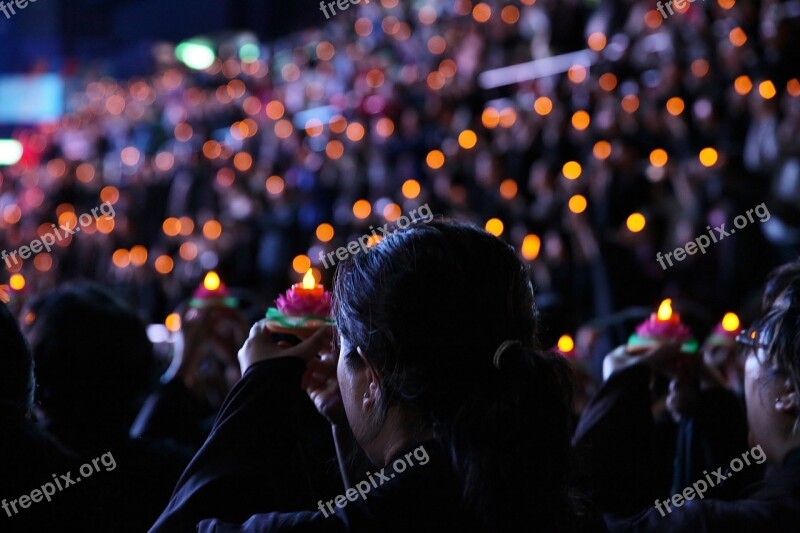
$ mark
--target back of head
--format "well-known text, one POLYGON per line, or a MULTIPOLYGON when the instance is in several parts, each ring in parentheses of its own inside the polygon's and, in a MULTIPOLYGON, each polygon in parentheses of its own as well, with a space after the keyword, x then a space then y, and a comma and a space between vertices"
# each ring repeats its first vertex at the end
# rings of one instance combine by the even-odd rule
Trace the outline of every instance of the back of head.
POLYGON ((10 414, 16 416, 25 415, 31 407, 34 386, 33 363, 29 349, 15 319, 5 304, 0 303, 0 414, 10 414))
MULTIPOLYGON (((385 398, 384 413, 389 404, 400 406, 410 422, 407 431, 421 435, 430 430, 449 453, 464 490, 464 504, 481 516, 488 531, 525 531, 535 524, 548 531, 559 531, 568 511, 565 483, 570 433, 570 383, 568 366, 561 357, 540 353, 535 339, 537 319, 528 272, 511 247, 488 233, 470 225, 445 221, 435 221, 390 235, 367 253, 359 255, 339 265, 334 293, 334 309, 340 334, 353 346, 359 346, 381 373, 381 398, 385 398)), ((349 364, 359 364, 356 356, 349 364)))
POLYGON ((779 306, 785 303, 784 295, 788 287, 800 277, 800 260, 796 260, 785 264, 777 268, 771 272, 767 280, 763 294, 762 301, 762 310, 766 310, 773 306, 779 306))
POLYGON ((28 332, 36 365, 39 385, 37 394, 44 410, 54 422, 65 421, 76 424, 114 421, 125 425, 134 414, 134 401, 146 388, 153 366, 153 353, 144 325, 134 312, 104 289, 88 283, 79 283, 62 287, 42 298, 32 308, 36 318, 28 332))

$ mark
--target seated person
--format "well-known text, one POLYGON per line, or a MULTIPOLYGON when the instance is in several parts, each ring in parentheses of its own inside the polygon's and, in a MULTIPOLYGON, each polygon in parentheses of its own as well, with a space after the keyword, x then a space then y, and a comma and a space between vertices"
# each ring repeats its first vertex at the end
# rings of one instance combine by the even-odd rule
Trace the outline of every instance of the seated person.
POLYGON ((0 303, 0 411, 0 532, 58 531, 75 529, 89 532, 93 526, 97 511, 96 495, 80 487, 70 487, 65 493, 57 490, 52 477, 78 471, 81 462, 78 456, 65 448, 53 438, 35 426, 29 418, 35 386, 32 357, 27 344, 14 319, 5 304, 0 303), (47 492, 46 499, 42 490, 47 492))
MULTIPOLYGON (((610 531, 697 532, 730 531, 779 533, 796 531, 800 518, 800 345, 796 340, 800 334, 800 276, 783 268, 769 282, 764 315, 751 330, 738 337, 746 356, 744 390, 752 449, 741 449, 741 455, 730 457, 730 462, 700 477, 678 495, 654 494, 647 490, 646 475, 648 464, 647 445, 652 427, 647 384, 653 371, 666 375, 680 383, 700 383, 695 377, 703 371, 700 358, 680 353, 678 344, 663 345, 643 357, 632 358, 609 378, 584 412, 574 439, 575 447, 581 455, 589 451, 595 461, 585 461, 594 474, 594 486, 584 488, 616 493, 616 499, 628 499, 643 512, 625 518, 609 496, 597 501, 604 511, 616 511, 607 515, 610 531), (755 468, 766 461, 770 468, 763 482, 747 488, 732 502, 706 498, 705 493, 714 485, 728 483, 727 478, 747 475, 740 470, 755 468), (609 486, 609 472, 614 474, 613 486, 609 486), (625 485, 628 491, 616 490, 625 485)), ((673 401, 679 405, 684 401, 677 398, 673 401)), ((681 396, 689 391, 675 391, 681 396)))
MULTIPOLYGON (((339 350, 329 350, 330 332, 324 329, 295 347, 274 344, 263 320, 255 325, 239 355, 244 376, 224 405, 211 436, 180 480, 170 505, 151 532, 195 531, 196 523, 177 518, 186 500, 203 499, 208 506, 190 516, 203 518, 198 531, 328 531, 332 532, 527 531, 534 527, 551 532, 574 530, 577 515, 568 495, 566 482, 569 451, 571 385, 567 362, 559 356, 542 354, 537 345, 537 319, 529 273, 512 248, 485 231, 459 223, 436 221, 392 234, 370 250, 340 264, 333 295, 339 350), (249 451, 249 436, 261 422, 273 440, 285 439, 292 422, 284 408, 300 385, 306 367, 304 384, 319 410, 330 420, 341 451, 347 447, 349 435, 370 460, 369 471, 344 478, 336 493, 316 495, 305 512, 289 508, 277 498, 261 504, 271 508, 236 524, 222 516, 229 504, 200 496, 207 488, 225 478, 227 469, 249 451)), ((233 492, 227 498, 235 501, 239 493, 233 492)))

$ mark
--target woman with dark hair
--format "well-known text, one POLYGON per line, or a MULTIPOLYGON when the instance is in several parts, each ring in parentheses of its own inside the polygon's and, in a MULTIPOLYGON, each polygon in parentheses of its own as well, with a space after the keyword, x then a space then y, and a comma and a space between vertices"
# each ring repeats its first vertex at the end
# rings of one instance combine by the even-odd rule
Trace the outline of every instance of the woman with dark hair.
MULTIPOLYGON (((537 319, 529 273, 512 248, 486 232, 467 224, 436 221, 391 234, 367 253, 354 256, 340 265, 334 288, 334 311, 338 329, 338 354, 327 351, 331 332, 322 331, 295 347, 274 344, 263 321, 256 324, 240 353, 244 378, 230 394, 209 440, 184 474, 168 510, 152 531, 179 531, 170 525, 181 524, 187 531, 196 524, 170 515, 182 513, 183 502, 226 473, 219 467, 235 452, 218 448, 214 441, 238 440, 228 434, 240 431, 239 440, 246 440, 248 427, 242 422, 249 398, 261 392, 259 409, 280 411, 283 399, 277 394, 264 398, 266 388, 299 388, 304 367, 308 365, 304 384, 318 408, 332 422, 335 436, 351 435, 373 466, 364 474, 337 490, 343 495, 321 494, 309 503, 317 511, 257 514, 240 526, 223 522, 217 510, 225 506, 214 502, 206 510, 199 531, 549 531, 570 531, 576 525, 565 482, 569 450, 571 385, 567 363, 559 356, 543 354, 536 344, 537 319)), ((270 433, 281 439, 282 428, 276 424, 270 433)), ((273 504, 271 511, 288 510, 273 504)))
POLYGON ((796 532, 800 521, 800 341, 800 264, 794 263, 777 270, 767 282, 764 297, 764 315, 751 329, 741 333, 737 339, 746 355, 744 389, 752 450, 727 458, 731 461, 708 475, 708 484, 701 474, 696 483, 671 497, 666 494, 654 495, 649 491, 636 489, 647 486, 643 479, 648 471, 648 461, 639 450, 647 450, 652 430, 648 385, 652 371, 698 386, 703 360, 681 353, 676 345, 665 345, 617 370, 603 386, 584 413, 574 438, 578 450, 590 450, 594 460, 586 462, 593 485, 585 488, 599 494, 614 495, 597 501, 607 514, 607 520, 612 531, 681 532, 703 532, 722 531, 787 533, 796 532), (769 468, 763 482, 749 487, 735 499, 728 501, 707 498, 703 495, 712 487, 729 484, 728 478, 745 476, 744 468, 753 469, 764 462, 769 468), (637 506, 650 508, 630 518, 620 516, 620 510, 637 506), (616 490, 623 484, 628 484, 628 493, 616 490), (612 500, 627 500, 624 507, 612 500))
POLYGON ((14 318, 4 303, 0 303, 0 390, 0 531, 7 532, 55 531, 76 528, 89 531, 95 523, 97 504, 94 494, 80 488, 53 498, 46 508, 31 508, 32 500, 24 501, 32 491, 51 481, 53 474, 63 474, 77 469, 81 464, 79 458, 46 433, 37 428, 29 418, 35 386, 32 357, 27 344, 14 318))

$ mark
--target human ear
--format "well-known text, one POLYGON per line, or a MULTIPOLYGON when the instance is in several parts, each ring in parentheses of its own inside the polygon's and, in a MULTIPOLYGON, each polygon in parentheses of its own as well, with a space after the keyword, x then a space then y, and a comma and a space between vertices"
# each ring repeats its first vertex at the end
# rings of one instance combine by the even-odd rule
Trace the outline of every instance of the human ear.
POLYGON ((797 416, 800 397, 794 387, 794 386, 788 377, 780 387, 779 394, 776 399, 775 405, 775 409, 783 414, 791 416, 797 416))
POLYGON ((364 394, 363 401, 363 407, 365 411, 369 411, 377 404, 380 397, 380 380, 378 371, 370 360, 366 358, 361 348, 358 346, 357 351, 361 359, 364 371, 364 376, 367 390, 364 394))

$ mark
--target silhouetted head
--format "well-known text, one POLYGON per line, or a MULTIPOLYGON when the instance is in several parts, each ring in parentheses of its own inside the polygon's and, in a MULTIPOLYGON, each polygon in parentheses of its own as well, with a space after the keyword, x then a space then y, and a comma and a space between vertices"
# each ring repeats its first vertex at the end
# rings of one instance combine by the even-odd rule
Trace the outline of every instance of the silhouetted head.
POLYGON ((786 453, 800 446, 800 270, 796 262, 777 269, 766 285, 764 303, 769 306, 744 340, 746 357, 745 369, 745 394, 749 423, 754 440, 762 445, 770 461, 776 464, 782 463, 786 453))
POLYGON ((347 416, 359 444, 376 464, 385 458, 385 436, 397 430, 417 439, 436 438, 452 457, 453 467, 463 484, 465 505, 479 514, 493 531, 518 531, 525 525, 534 524, 552 532, 566 513, 565 479, 570 435, 570 383, 568 365, 559 356, 542 354, 536 343, 537 315, 527 268, 507 244, 475 226, 445 221, 432 221, 390 235, 365 254, 359 254, 340 264, 334 287, 334 310, 341 341, 338 377, 347 416), (503 343, 507 347, 499 358, 495 356, 503 343))
POLYGON ((36 366, 39 385, 37 395, 43 409, 52 420, 76 425, 111 422, 125 425, 134 414, 134 401, 146 388, 153 366, 152 346, 147 338, 145 326, 130 308, 100 287, 86 282, 64 286, 38 300, 31 308, 35 318, 29 329, 29 337, 36 366))
POLYGON ((24 415, 28 412, 32 404, 34 386, 33 363, 30 351, 15 319, 5 304, 0 303, 0 414, 24 415))

